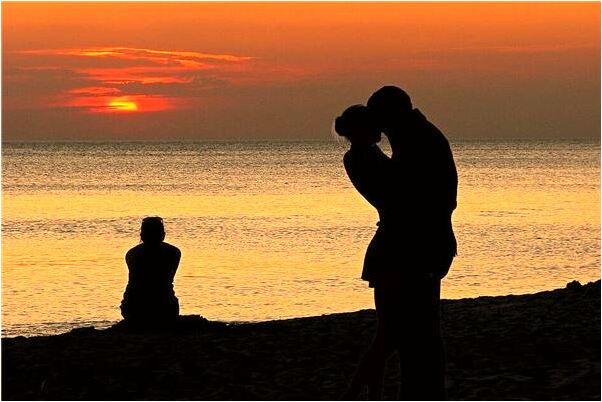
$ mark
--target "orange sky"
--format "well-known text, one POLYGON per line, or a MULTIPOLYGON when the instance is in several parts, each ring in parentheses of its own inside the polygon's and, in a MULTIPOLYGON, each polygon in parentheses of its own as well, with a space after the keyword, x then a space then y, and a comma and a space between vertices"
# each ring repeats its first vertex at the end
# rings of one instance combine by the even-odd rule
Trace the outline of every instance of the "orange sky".
POLYGON ((6 3, 2 4, 2 97, 3 140, 54 139, 178 139, 329 138, 332 119, 351 103, 364 103, 372 91, 385 84, 396 84, 406 89, 420 109, 452 138, 526 138, 598 138, 600 134, 600 3, 131 3, 6 3))

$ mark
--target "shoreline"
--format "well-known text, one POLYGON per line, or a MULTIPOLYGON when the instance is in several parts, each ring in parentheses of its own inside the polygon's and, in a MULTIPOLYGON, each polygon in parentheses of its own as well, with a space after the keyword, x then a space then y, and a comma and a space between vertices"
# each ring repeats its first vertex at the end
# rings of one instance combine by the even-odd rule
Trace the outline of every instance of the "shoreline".
MULTIPOLYGON (((125 331, 117 325, 102 331, 85 326, 60 335, 2 338, 2 399, 113 399, 280 400, 336 400, 344 391, 361 356, 370 344, 376 322, 374 310, 361 310, 356 312, 238 324, 205 321, 201 318, 189 319, 187 325, 176 330, 152 332, 125 331)), ((485 399, 600 400, 600 280, 583 285, 573 281, 564 288, 524 295, 488 296, 466 299, 443 300, 442 326, 447 353, 448 398, 458 400, 485 399)), ((394 399, 397 391, 397 357, 393 355, 388 364, 384 393, 385 399, 394 399)))
MULTIPOLYGON (((103 331, 109 329, 122 321, 120 320, 113 321, 111 320, 84 320, 79 322, 45 322, 34 324, 16 324, 16 326, 25 327, 30 326, 49 327, 70 326, 69 323, 72 323, 72 327, 62 332, 44 333, 29 335, 7 335, 1 334, 0 339, 2 340, 6 339, 48 337, 59 336, 67 334, 74 330, 79 330, 87 328, 93 328, 97 331, 103 331), (101 327, 97 327, 100 323, 101 327)), ((217 322, 229 325, 247 325, 301 319, 307 319, 320 317, 335 316, 341 314, 356 314, 365 311, 374 311, 374 308, 367 308, 354 311, 346 311, 342 312, 326 313, 315 315, 289 317, 263 320, 264 319, 254 320, 209 320, 212 322, 217 322)), ((556 288, 558 289, 536 291, 532 293, 528 293, 497 295, 483 295, 479 296, 445 299, 441 299, 442 305, 450 303, 456 303, 462 301, 466 301, 496 299, 519 297, 536 295, 562 289, 564 288, 556 288)), ((180 316, 186 316, 190 317, 203 316, 196 314, 186 314, 180 316)), ((571 283, 576 283, 584 287, 579 281, 575 280, 566 284, 567 287, 571 283)), ((585 284, 600 282, 600 279, 585 284)))

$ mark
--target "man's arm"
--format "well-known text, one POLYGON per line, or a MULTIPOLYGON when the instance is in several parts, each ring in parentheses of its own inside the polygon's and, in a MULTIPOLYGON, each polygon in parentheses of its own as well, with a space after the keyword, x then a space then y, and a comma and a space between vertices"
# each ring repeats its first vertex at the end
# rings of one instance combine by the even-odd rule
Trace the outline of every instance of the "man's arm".
POLYGON ((436 182, 434 183, 440 191, 441 200, 447 211, 451 213, 457 206, 457 193, 458 179, 457 172, 450 145, 448 140, 442 132, 417 109, 415 109, 417 115, 421 116, 425 123, 429 128, 434 137, 433 146, 434 160, 436 164, 436 182))
POLYGON ((409 134, 421 137, 418 141, 419 147, 423 147, 424 159, 428 161, 428 166, 425 166, 425 171, 431 171, 423 178, 427 180, 423 184, 426 190, 429 194, 430 202, 443 208, 450 213, 457 207, 457 193, 458 179, 457 172, 451 149, 449 142, 442 132, 422 114, 420 110, 414 108, 412 122, 413 132, 409 134))

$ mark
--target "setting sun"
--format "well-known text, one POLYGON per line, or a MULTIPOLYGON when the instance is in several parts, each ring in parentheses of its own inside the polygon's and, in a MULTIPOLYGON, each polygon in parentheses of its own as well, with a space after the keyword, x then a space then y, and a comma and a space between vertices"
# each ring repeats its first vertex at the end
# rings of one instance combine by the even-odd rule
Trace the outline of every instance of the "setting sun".
POLYGON ((137 111, 138 107, 136 103, 131 101, 125 100, 112 100, 108 105, 110 110, 113 111, 121 111, 126 112, 137 111))

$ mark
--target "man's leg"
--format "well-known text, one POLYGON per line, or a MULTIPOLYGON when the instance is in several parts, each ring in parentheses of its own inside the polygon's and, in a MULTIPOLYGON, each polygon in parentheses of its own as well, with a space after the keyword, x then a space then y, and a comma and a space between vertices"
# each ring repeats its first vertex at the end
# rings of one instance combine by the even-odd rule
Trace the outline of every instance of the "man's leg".
POLYGON ((400 360, 401 381, 400 398, 404 400, 445 400, 445 370, 444 353, 440 330, 440 279, 422 278, 411 281, 400 299, 401 307, 402 331, 398 348, 400 360))

